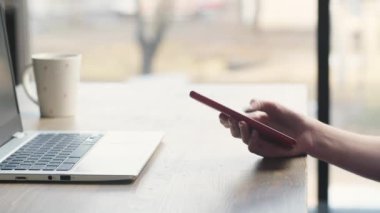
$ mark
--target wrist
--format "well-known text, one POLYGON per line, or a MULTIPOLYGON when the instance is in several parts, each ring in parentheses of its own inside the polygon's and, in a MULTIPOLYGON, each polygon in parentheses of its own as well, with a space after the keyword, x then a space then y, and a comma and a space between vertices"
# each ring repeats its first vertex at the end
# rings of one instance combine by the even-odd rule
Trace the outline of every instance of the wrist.
POLYGON ((322 140, 321 137, 323 137, 321 129, 325 128, 324 127, 324 124, 319 121, 315 119, 309 118, 307 118, 306 125, 306 129, 308 129, 307 133, 308 140, 306 140, 304 149, 305 153, 314 157, 315 157, 319 145, 322 140))

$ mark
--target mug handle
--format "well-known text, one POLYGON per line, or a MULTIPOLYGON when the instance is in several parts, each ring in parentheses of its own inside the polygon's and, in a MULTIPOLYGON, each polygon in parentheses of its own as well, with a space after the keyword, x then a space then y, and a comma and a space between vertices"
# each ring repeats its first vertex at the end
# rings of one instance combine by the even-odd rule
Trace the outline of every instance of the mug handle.
POLYGON ((32 65, 30 63, 26 68, 23 74, 22 83, 24 90, 30 100, 36 104, 39 105, 38 99, 36 94, 34 94, 30 91, 32 91, 31 80, 32 69, 32 65))

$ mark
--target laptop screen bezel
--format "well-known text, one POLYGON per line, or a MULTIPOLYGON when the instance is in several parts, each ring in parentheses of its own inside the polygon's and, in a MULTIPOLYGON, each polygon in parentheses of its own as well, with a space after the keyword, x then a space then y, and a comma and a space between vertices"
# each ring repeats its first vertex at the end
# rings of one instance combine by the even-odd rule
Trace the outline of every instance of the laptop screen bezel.
POLYGON ((17 113, 12 119, 2 126, 0 126, 0 147, 7 143, 13 136, 15 133, 23 131, 20 113, 19 109, 19 105, 17 100, 15 86, 15 80, 11 58, 8 40, 5 23, 5 18, 4 9, 2 5, 0 5, 1 32, 0 33, 3 33, 4 37, 5 47, 8 59, 9 71, 11 75, 13 94, 14 101, 17 112, 17 113))

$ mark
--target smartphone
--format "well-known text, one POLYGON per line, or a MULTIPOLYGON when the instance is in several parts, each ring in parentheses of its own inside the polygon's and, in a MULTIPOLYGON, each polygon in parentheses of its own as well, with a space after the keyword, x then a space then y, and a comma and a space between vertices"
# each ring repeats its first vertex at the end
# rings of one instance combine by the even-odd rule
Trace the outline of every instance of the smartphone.
POLYGON ((196 92, 191 90, 190 97, 208 106, 233 118, 238 121, 244 121, 253 128, 258 131, 261 137, 272 142, 274 142, 287 147, 291 148, 296 145, 296 140, 293 138, 263 123, 256 120, 252 119, 221 104, 196 92))

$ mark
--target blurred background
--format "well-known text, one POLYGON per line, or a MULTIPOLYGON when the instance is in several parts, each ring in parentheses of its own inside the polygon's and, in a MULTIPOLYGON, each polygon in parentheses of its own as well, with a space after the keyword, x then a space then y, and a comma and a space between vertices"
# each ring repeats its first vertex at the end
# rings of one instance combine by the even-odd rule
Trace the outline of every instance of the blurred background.
MULTIPOLYGON (((232 83, 303 83, 309 87, 309 115, 315 117, 316 105, 316 80, 317 76, 316 51, 316 35, 317 1, 292 0, 118 0, 21 0, 17 1, 6 1, 10 8, 15 7, 21 13, 27 25, 20 30, 28 29, 23 47, 31 53, 48 52, 77 52, 83 54, 82 81, 110 81, 125 82, 137 76, 173 76, 189 79, 195 82, 232 83)), ((380 126, 380 0, 331 0, 331 7, 331 48, 330 61, 331 77, 332 125, 352 131, 369 134, 379 134, 380 126)), ((380 184, 360 177, 335 167, 330 167, 330 203, 333 208, 372 210, 380 210, 380 184)), ((309 158, 308 178, 309 184, 309 205, 311 209, 317 204, 315 159, 309 158)))

